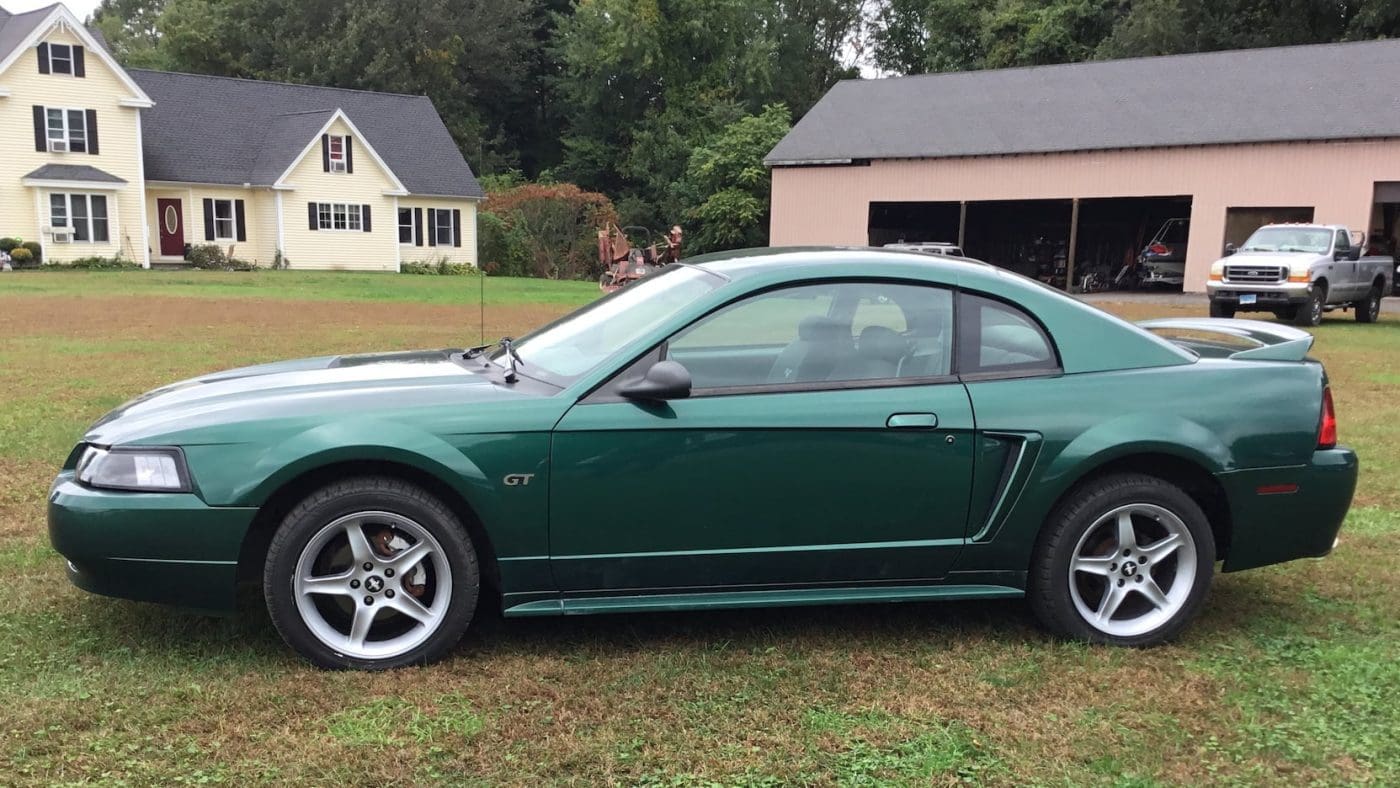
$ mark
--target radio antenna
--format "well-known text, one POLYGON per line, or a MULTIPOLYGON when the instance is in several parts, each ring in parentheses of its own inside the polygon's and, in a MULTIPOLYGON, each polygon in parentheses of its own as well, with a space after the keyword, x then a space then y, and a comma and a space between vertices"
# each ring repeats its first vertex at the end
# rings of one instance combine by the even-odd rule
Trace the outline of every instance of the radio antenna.
POLYGON ((480 335, 479 344, 485 344, 484 296, 484 283, 486 276, 485 272, 478 267, 477 271, 479 280, 479 315, 480 335))

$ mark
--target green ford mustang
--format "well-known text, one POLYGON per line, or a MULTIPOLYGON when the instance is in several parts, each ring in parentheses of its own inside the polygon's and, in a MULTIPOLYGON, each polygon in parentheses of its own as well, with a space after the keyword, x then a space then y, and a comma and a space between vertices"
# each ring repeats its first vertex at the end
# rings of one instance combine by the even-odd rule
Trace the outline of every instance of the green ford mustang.
POLYGON ((1152 645, 1176 635, 1201 608, 1218 560, 1226 572, 1325 554, 1333 547, 1357 481, 1357 456, 1336 444, 1336 425, 1322 365, 1306 358, 1312 336, 1280 324, 1207 319, 1129 324, 1027 279, 987 265, 907 253, 852 250, 762 250, 679 263, 519 339, 487 348, 308 359, 221 372, 159 389, 125 404, 95 424, 68 458, 49 495, 49 529, 74 583, 92 592, 207 609, 232 609, 239 578, 260 578, 272 620, 290 645, 322 667, 384 668, 430 661, 447 653, 472 622, 483 586, 507 616, 1025 596, 1045 626, 1068 637, 1125 645, 1152 645))

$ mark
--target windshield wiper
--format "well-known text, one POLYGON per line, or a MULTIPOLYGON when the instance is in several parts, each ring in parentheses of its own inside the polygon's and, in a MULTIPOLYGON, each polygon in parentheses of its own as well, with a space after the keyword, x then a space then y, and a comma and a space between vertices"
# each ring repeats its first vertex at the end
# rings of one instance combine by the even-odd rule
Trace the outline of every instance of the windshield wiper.
POLYGON ((509 337, 503 337, 495 342, 467 349, 463 354, 464 359, 473 359, 479 357, 489 350, 498 346, 502 349, 508 363, 504 375, 504 380, 508 383, 514 383, 518 380, 517 365, 524 367, 523 361, 513 347, 513 339, 509 337))

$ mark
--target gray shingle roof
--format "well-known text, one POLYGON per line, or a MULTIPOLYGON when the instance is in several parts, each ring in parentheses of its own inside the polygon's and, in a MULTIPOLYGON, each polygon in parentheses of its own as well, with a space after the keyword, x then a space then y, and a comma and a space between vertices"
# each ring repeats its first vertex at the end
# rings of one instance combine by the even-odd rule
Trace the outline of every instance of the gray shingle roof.
POLYGON ((89 165, 54 164, 45 164, 22 177, 28 179, 62 181, 75 181, 121 183, 127 183, 126 180, 89 165))
POLYGON ((4 58, 28 36, 52 10, 57 3, 24 13, 12 14, 0 7, 0 58, 4 58))
POLYGON ((425 97, 134 69, 129 73, 156 104, 142 113, 145 176, 150 180, 224 184, 269 185, 294 161, 337 108, 342 110, 412 194, 482 198, 483 191, 430 100, 425 97))
POLYGON ((768 155, 765 163, 887 158, 931 158, 1153 147, 1400 136, 1400 40, 1260 49, 844 82, 836 84, 768 155))

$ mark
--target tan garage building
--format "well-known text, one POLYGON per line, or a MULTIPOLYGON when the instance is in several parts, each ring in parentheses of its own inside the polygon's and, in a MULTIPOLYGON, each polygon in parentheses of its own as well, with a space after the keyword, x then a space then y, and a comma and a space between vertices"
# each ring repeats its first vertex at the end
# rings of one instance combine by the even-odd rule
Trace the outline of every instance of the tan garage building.
POLYGON ((1394 245, 1400 196, 1400 40, 1265 49, 843 82, 834 86, 765 159, 772 170, 772 245, 883 245, 890 242, 943 241, 959 243, 968 254, 1062 286, 1079 287, 1088 273, 1111 280, 1173 218, 1178 229, 1187 227, 1185 289, 1203 291, 1210 265, 1228 243, 1240 243, 1258 225, 1272 221, 1340 222, 1371 233, 1374 246, 1394 245))

